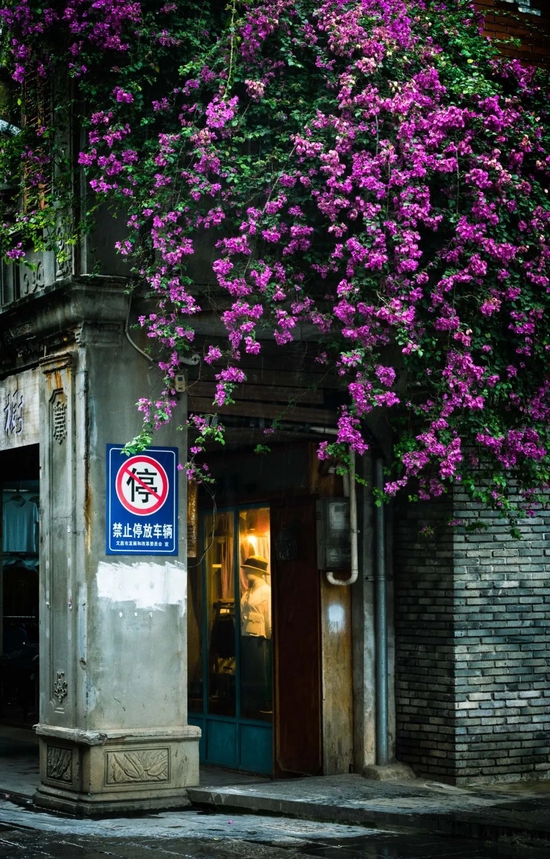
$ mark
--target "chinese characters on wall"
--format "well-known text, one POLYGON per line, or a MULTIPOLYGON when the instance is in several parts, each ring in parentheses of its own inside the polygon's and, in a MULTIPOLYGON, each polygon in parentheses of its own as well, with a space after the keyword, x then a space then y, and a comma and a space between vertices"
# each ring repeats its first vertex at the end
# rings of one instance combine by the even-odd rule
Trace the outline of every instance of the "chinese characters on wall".
POLYGON ((9 436, 15 436, 19 435, 23 432, 24 422, 24 396, 16 387, 15 390, 8 390, 5 394, 4 400, 5 404, 3 409, 4 419, 3 423, 4 433, 9 436))
POLYGON ((40 443, 40 434, 46 423, 43 412, 41 422, 40 394, 43 371, 37 367, 32 369, 23 371, 0 381, 0 450, 12 450, 24 445, 28 446, 40 443))

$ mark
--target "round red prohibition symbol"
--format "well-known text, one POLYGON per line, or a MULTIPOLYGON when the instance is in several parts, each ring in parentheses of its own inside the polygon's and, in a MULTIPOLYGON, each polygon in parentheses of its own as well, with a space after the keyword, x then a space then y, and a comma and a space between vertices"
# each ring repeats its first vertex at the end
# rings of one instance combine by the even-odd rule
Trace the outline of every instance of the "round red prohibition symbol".
POLYGON ((165 470, 157 460, 145 455, 139 454, 128 459, 120 468, 117 474, 115 485, 118 499, 125 509, 133 514, 142 516, 154 514, 163 506, 168 496, 169 488, 169 481, 165 470))

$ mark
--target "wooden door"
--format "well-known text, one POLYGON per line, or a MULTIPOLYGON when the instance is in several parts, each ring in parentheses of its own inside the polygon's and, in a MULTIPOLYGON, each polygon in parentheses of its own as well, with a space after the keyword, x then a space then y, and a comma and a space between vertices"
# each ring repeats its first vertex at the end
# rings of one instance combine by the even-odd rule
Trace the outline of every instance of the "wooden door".
POLYGON ((315 502, 311 498, 272 504, 271 513, 275 663, 275 729, 274 776, 307 774, 316 775, 322 773, 321 688, 320 578, 316 560, 316 529, 315 502))

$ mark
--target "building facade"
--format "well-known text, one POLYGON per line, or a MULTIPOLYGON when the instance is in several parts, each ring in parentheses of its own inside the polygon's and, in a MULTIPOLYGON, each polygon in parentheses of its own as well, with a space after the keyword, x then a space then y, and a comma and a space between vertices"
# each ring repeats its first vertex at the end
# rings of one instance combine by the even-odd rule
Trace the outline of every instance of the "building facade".
MULTIPOLYGON (((173 424, 156 435, 149 457, 132 468, 119 450, 141 429, 136 400, 162 389, 162 378, 132 326, 139 313, 127 290, 127 273, 112 252, 117 224, 103 212, 102 227, 60 266, 50 252, 0 271, 0 455, 3 511, 1 721, 34 725, 40 741, 41 783, 35 801, 45 807, 83 814, 185 806, 187 786, 198 784, 199 762, 277 777, 355 772, 380 777, 390 771, 458 784, 549 777, 548 704, 550 700, 548 518, 530 519, 521 542, 510 539, 505 522, 490 517, 486 530, 449 529, 448 519, 475 520, 481 514, 457 494, 441 502, 373 507, 370 486, 379 481, 392 441, 381 419, 371 424, 371 452, 356 466, 368 489, 338 476, 334 463, 317 460, 317 442, 333 438, 342 394, 338 378, 321 373, 305 329, 286 351, 264 342, 261 357, 246 357, 247 385, 217 411, 226 426, 226 448, 206 454, 217 481, 214 492, 202 486, 188 505, 185 473, 168 465, 186 462, 187 439, 177 428, 191 411, 212 417, 215 379, 199 359, 187 369, 173 424), (172 520, 153 518, 170 507, 172 520), (258 445, 271 447, 270 454, 254 452, 258 445)), ((196 317, 198 339, 216 336, 216 321, 207 313, 196 317)))
MULTIPOLYGON (((333 436, 339 393, 337 380, 316 372, 307 341, 297 344, 285 360, 267 343, 261 358, 250 358, 249 387, 221 410, 228 440, 223 451, 206 454, 217 481, 214 495, 204 487, 197 493, 188 557, 186 482, 177 470, 179 537, 176 553, 160 555, 138 544, 109 555, 110 502, 109 457, 140 429, 136 400, 161 382, 158 369, 142 354, 127 321, 133 316, 123 276, 71 275, 4 303, 0 316, 2 356, 0 453, 3 479, 3 596, 2 719, 34 721, 41 747, 41 784, 36 801, 43 806, 82 813, 178 806, 186 803, 185 787, 198 782, 199 753, 205 763, 278 777, 351 772, 383 774, 385 765, 399 761, 420 776, 455 783, 549 777, 546 706, 550 696, 547 520, 542 516, 527 523, 524 541, 511 540, 505 522, 490 518, 488 530, 449 529, 448 519, 472 520, 481 515, 461 498, 429 505, 398 502, 392 509, 374 508, 368 491, 357 490, 357 521, 350 523, 350 485, 315 454, 318 441, 333 436), (358 576, 350 585, 350 530, 358 531, 358 576), (253 452, 276 417, 268 455, 253 452), (247 625, 259 593, 260 635, 247 625), (39 512, 39 538, 33 530, 32 503, 39 512), (252 557, 262 575, 249 577, 252 557)), ((214 383, 201 363, 189 368, 178 423, 191 409, 207 415, 214 383)), ((373 423, 371 453, 357 467, 371 486, 390 440, 373 423)), ((172 427, 155 439, 154 449, 175 448, 184 462, 185 438, 172 427)), ((120 517, 120 529, 134 526, 120 517)))

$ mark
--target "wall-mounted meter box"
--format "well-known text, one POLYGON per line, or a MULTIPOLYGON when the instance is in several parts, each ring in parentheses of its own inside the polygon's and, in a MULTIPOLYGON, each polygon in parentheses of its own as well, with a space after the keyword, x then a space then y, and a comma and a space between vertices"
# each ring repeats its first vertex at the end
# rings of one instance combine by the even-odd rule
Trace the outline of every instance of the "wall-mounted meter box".
POLYGON ((316 503, 317 525, 317 548, 318 568, 321 570, 336 571, 350 568, 351 562, 350 517, 349 500, 345 498, 322 498, 316 503))
POLYGON ((175 375, 175 383, 174 388, 175 386, 176 393, 184 393, 187 389, 186 379, 185 374, 181 373, 175 375))

